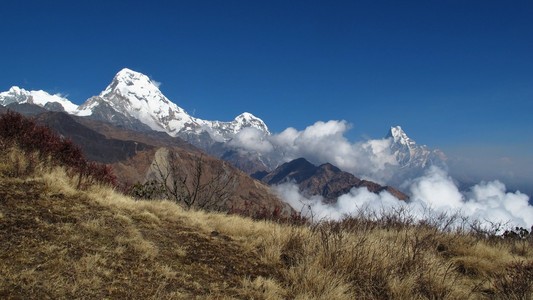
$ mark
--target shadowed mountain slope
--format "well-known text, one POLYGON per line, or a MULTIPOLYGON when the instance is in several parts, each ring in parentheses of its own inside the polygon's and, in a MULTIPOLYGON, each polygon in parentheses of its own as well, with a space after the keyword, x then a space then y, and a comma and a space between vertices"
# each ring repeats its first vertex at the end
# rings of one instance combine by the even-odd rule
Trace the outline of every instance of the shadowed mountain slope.
POLYGON ((226 211, 235 211, 250 215, 261 213, 277 211, 285 217, 290 216, 293 212, 289 205, 285 203, 272 193, 266 185, 253 179, 246 174, 222 161, 204 154, 193 146, 176 137, 171 137, 165 133, 159 132, 139 132, 116 127, 108 123, 72 116, 58 112, 46 112, 35 117, 37 121, 46 125, 61 135, 71 139, 80 146, 88 159, 109 164, 111 165, 121 186, 127 187, 154 179, 154 164, 157 158, 160 164, 166 164, 166 157, 161 155, 164 149, 172 151, 179 158, 176 162, 180 166, 180 171, 184 177, 193 178, 194 174, 195 163, 200 156, 202 163, 202 176, 207 180, 222 169, 230 173, 236 181, 229 200, 212 204, 219 209, 226 211))
POLYGON ((126 160, 130 158, 139 152, 153 149, 155 146, 128 139, 124 139, 110 138, 82 124, 71 116, 65 113, 59 112, 49 112, 36 115, 36 121, 47 126, 61 135, 70 138, 76 144, 80 146, 88 159, 104 163, 114 163, 126 160))
POLYGON ((301 191, 308 195, 321 195, 328 201, 334 201, 340 196, 347 193, 353 188, 366 187, 370 192, 379 193, 383 191, 387 191, 400 200, 407 200, 408 196, 401 192, 389 186, 382 186, 376 183, 366 180, 362 180, 347 172, 341 170, 330 163, 326 163, 319 166, 315 166, 304 158, 299 158, 282 165, 272 172, 268 173, 257 173, 253 176, 270 185, 274 185, 286 182, 295 182, 299 187, 301 191))

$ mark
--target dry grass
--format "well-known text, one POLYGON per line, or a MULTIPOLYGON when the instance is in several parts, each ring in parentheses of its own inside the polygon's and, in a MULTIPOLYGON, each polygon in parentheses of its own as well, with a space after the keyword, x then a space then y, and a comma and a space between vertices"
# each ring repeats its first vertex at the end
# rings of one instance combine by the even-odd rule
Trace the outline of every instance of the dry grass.
MULTIPOLYGON (((199 299, 532 299, 533 260, 531 240, 484 239, 462 232, 445 232, 434 227, 399 222, 371 221, 363 217, 336 223, 323 223, 305 226, 293 226, 264 221, 255 221, 237 216, 184 209, 169 201, 137 201, 101 186, 94 186, 84 191, 75 190, 76 184, 61 168, 36 170, 24 177, 12 176, 6 170, 0 179, 0 299, 78 298, 199 299)), ((9 164, 3 163, 0 169, 9 170, 9 164)))

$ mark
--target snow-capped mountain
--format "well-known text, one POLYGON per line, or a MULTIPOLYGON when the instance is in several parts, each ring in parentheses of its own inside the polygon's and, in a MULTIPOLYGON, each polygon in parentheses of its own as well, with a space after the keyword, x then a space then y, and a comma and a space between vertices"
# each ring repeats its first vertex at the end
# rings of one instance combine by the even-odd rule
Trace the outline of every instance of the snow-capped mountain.
MULTIPOLYGON (((60 95, 51 95, 43 91, 29 91, 16 87, 0 94, 0 105, 23 104, 55 111, 63 111, 75 115, 108 122, 120 127, 140 131, 156 131, 165 132, 174 137, 179 137, 212 155, 228 161, 248 173, 271 171, 281 164, 287 161, 284 150, 273 144, 274 150, 267 153, 248 149, 239 149, 239 139, 246 139, 250 132, 242 132, 247 128, 253 128, 260 131, 264 139, 268 139, 271 134, 265 123, 260 119, 249 113, 243 113, 230 122, 203 120, 192 116, 165 96, 159 89, 159 84, 143 74, 126 68, 119 71, 108 86, 98 95, 90 98, 79 107, 60 95)), ((398 177, 404 177, 419 172, 430 165, 445 166, 446 157, 441 151, 429 149, 426 145, 418 145, 397 125, 391 128, 387 136, 391 141, 390 151, 394 156, 399 167, 398 177)), ((256 133, 251 135, 258 138, 256 133)))
POLYGON ((390 130, 386 137, 391 139, 391 147, 390 145, 391 152, 402 169, 423 169, 432 165, 436 165, 442 167, 446 166, 446 157, 443 152, 437 149, 431 149, 424 145, 417 145, 415 141, 407 136, 400 126, 390 127, 390 130))
POLYGON ((20 104, 24 104, 24 103, 36 105, 52 111, 64 111, 72 114, 76 112, 79 106, 58 94, 52 95, 42 90, 34 91, 28 91, 13 85, 8 91, 0 93, 0 105, 6 106, 13 103, 20 104))
POLYGON ((229 140, 237 133, 244 128, 251 127, 258 129, 268 134, 268 128, 262 120, 249 113, 244 113, 236 117, 233 121, 227 122, 202 120, 191 116, 183 109, 172 102, 159 90, 158 85, 147 76, 126 68, 116 74, 110 85, 99 95, 91 98, 80 107, 75 114, 82 116, 87 116, 102 120, 102 119, 118 125, 139 129, 139 122, 153 130, 166 132, 172 136, 186 137, 197 136, 204 132, 208 134, 215 141, 224 142, 229 140))
MULTIPOLYGON (((43 91, 29 91, 13 86, 9 91, 0 93, 0 106, 23 104, 30 105, 29 110, 34 105, 44 110, 59 111, 64 111, 70 114, 106 122, 123 128, 146 132, 153 130, 167 133, 172 136, 181 138, 215 156, 232 158, 236 161, 241 161, 243 157, 234 153, 234 148, 227 143, 234 138, 236 134, 246 128, 255 128, 265 135, 270 135, 268 128, 262 120, 247 112, 240 114, 233 120, 228 122, 204 120, 190 116, 186 111, 167 98, 159 89, 158 84, 145 75, 126 68, 117 73, 109 85, 98 95, 90 98, 79 107, 60 95, 51 95, 43 91)), ((262 165, 261 161, 252 163, 262 165)), ((22 110, 21 105, 15 109, 22 110)))

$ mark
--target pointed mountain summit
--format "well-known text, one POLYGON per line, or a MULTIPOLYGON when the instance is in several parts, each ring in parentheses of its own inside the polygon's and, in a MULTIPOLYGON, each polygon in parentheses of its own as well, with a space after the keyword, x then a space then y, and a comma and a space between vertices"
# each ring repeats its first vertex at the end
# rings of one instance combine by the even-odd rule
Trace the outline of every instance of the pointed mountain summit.
POLYGON ((304 158, 300 158, 287 162, 281 165, 275 170, 269 174, 262 178, 262 181, 270 185, 278 184, 283 182, 288 181, 294 180, 295 182, 299 183, 309 178, 314 175, 317 171, 317 167, 308 161, 304 158))
POLYGON ((105 90, 101 92, 99 96, 93 97, 81 106, 78 115, 85 116, 91 116, 96 111, 98 119, 104 119, 109 118, 110 122, 127 127, 139 122, 156 131, 164 131, 174 136, 183 128, 188 124, 194 124, 196 128, 199 126, 183 109, 179 107, 162 94, 157 85, 147 76, 138 72, 125 68, 118 72, 105 90), (119 116, 113 117, 113 113, 118 113, 119 116))
POLYGON ((410 138, 400 126, 391 127, 386 137, 387 138, 391 139, 391 147, 390 145, 391 152, 395 157, 400 167, 410 169, 414 168, 417 169, 421 169, 431 166, 429 165, 445 166, 446 157, 443 152, 438 149, 431 149, 425 145, 418 145, 414 140, 410 138))
POLYGON ((34 91, 28 91, 13 85, 8 91, 0 93, 0 105, 5 106, 12 104, 31 104, 39 106, 52 111, 64 111, 70 113, 77 111, 78 106, 74 104, 70 101, 59 94, 52 95, 42 90, 34 91))
POLYGON ((313 164, 304 158, 299 158, 283 164, 270 173, 264 174, 260 180, 270 185, 275 185, 288 182, 292 182, 298 185, 300 191, 309 196, 320 195, 328 202, 335 202, 338 197, 347 193, 354 188, 365 188, 370 192, 378 194, 384 191, 388 192, 395 197, 401 200, 407 200, 408 196, 400 191, 388 186, 383 186, 371 181, 362 180, 350 173, 346 172, 331 164, 327 163, 317 166, 313 164))
POLYGON ((266 124, 259 118, 250 113, 246 112, 245 112, 235 118, 233 122, 231 122, 235 124, 234 127, 235 133, 236 133, 242 129, 248 127, 255 128, 267 134, 271 134, 270 133, 266 124))
POLYGON ((410 146, 408 145, 415 146, 416 142, 410 139, 400 126, 394 126, 396 127, 391 127, 388 134, 387 134, 386 138, 392 138, 394 143, 398 143, 403 145, 410 146))
POLYGON ((158 84, 145 75, 127 68, 124 68, 116 74, 112 81, 100 95, 91 98, 80 107, 77 114, 81 116, 90 116, 96 119, 107 121, 126 128, 135 129, 148 129, 166 132, 170 135, 183 137, 188 140, 195 141, 190 137, 207 133, 213 140, 222 141, 227 141, 244 128, 252 127, 269 134, 268 128, 262 120, 249 113, 243 113, 230 122, 208 121, 192 117, 183 109, 167 98, 159 89, 158 84))

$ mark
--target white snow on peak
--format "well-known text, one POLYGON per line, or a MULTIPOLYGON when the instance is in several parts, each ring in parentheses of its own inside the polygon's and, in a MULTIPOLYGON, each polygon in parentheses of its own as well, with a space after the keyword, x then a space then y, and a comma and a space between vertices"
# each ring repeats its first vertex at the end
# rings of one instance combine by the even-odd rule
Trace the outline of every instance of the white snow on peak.
POLYGON ((93 113, 93 109, 100 104, 96 101, 94 101, 94 97, 89 99, 86 102, 79 106, 76 112, 74 112, 75 115, 80 116, 91 116, 93 113))
POLYGON ((166 132, 171 136, 198 134, 204 131, 217 141, 229 141, 244 128, 255 128, 266 134, 270 134, 268 128, 264 122, 252 114, 247 112, 238 115, 234 120, 227 122, 204 120, 192 117, 183 109, 167 98, 159 89, 160 84, 143 74, 124 67, 117 73, 110 84, 97 96, 89 98, 85 103, 79 106, 74 104, 59 94, 51 95, 44 91, 27 91, 16 86, 11 87, 8 91, 0 93, 0 105, 7 105, 14 102, 19 103, 32 103, 49 109, 53 109, 49 103, 56 103, 61 105, 66 112, 80 116, 90 116, 97 111, 100 117, 108 118, 112 121, 116 112, 122 114, 126 119, 137 120, 154 130, 166 132))
POLYGON ((147 76, 141 73, 131 70, 127 68, 124 68, 116 74, 111 85, 110 85, 99 95, 102 96, 112 91, 113 89, 118 87, 121 91, 132 92, 132 91, 137 92, 140 94, 146 94, 153 90, 159 90, 156 84, 147 76))
POLYGON ((250 113, 244 113, 237 116, 234 120, 229 122, 215 121, 208 121, 196 119, 200 122, 203 122, 204 128, 211 136, 214 140, 221 142, 226 142, 230 140, 236 136, 242 129, 247 128, 254 128, 262 132, 266 135, 270 135, 268 128, 264 122, 250 113))
POLYGON ((148 100, 154 100, 155 97, 162 95, 156 84, 146 75, 124 68, 116 74, 112 82, 100 95, 100 97, 104 97, 110 93, 117 93, 125 97, 132 95, 148 100))
MULTIPOLYGON (((25 93, 26 91, 17 86, 12 86, 9 90, 8 92, 16 94, 18 93, 19 94, 25 93)), ((3 94, 6 92, 2 93, 3 94)))
POLYGON ((130 118, 134 118, 147 125, 154 130, 166 132, 172 136, 176 136, 181 133, 199 133, 206 130, 216 141, 227 141, 245 127, 254 127, 270 135, 266 125, 262 120, 249 113, 243 113, 230 122, 212 121, 204 120, 192 117, 186 111, 169 100, 159 89, 159 84, 143 74, 124 67, 117 73, 109 86, 97 96, 90 99, 80 107, 77 114, 84 116, 91 115, 93 110, 103 101, 110 105, 114 110, 130 118))
POLYGON ((391 152, 396 158, 398 164, 404 168, 409 168, 413 167, 420 168, 424 168, 431 165, 445 166, 446 157, 443 152, 437 149, 431 149, 425 145, 417 145, 415 141, 407 136, 407 135, 400 126, 391 127, 387 137, 392 139, 391 147, 391 152))
POLYGON ((190 116, 181 108, 164 96, 156 84, 147 76, 129 69, 125 68, 118 72, 111 83, 99 96, 109 104, 115 110, 129 117, 134 117, 154 130, 167 132, 171 134, 178 131, 189 123, 196 123, 194 119, 190 116))
POLYGON ((0 105, 8 105, 12 103, 18 103, 20 104, 25 103, 34 104, 43 107, 50 103, 56 103, 61 105, 65 111, 69 113, 73 113, 77 110, 78 106, 67 99, 60 94, 56 94, 52 95, 42 90, 32 91, 28 91, 24 89, 17 86, 12 86, 8 91, 0 93, 0 105))
POLYGON ((235 120, 254 120, 259 119, 256 117, 252 114, 248 112, 244 112, 236 117, 235 120))
POLYGON ((235 130, 238 131, 245 127, 252 127, 260 130, 266 132, 264 133, 270 134, 268 128, 264 122, 259 118, 250 113, 246 112, 244 112, 235 118, 233 123, 235 123, 235 130))
POLYGON ((408 147, 413 146, 417 143, 414 140, 410 139, 400 126, 393 126, 395 127, 391 127, 389 133, 387 137, 389 137, 393 138, 394 143, 400 143, 400 144, 408 146, 408 147))

